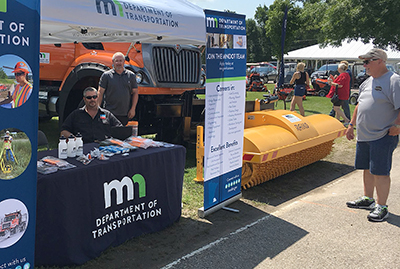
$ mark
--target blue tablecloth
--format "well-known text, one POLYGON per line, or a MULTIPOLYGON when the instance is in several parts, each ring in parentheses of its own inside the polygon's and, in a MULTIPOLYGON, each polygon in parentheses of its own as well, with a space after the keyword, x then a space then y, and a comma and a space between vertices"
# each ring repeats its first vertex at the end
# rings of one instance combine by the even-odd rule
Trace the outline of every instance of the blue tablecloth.
MULTIPOLYGON (((35 265, 62 265, 81 264, 100 255, 100 253, 109 247, 118 245, 134 237, 164 229, 180 218, 181 212, 182 189, 186 150, 181 146, 176 146, 169 148, 158 148, 138 149, 129 153, 129 156, 116 155, 105 161, 95 160, 85 166, 71 157, 66 160, 78 167, 46 175, 38 174, 35 265)), ((38 152, 38 159, 47 156, 57 156, 57 152, 55 150, 48 152, 38 152)), ((89 152, 96 144, 86 144, 84 148, 84 153, 89 152)))

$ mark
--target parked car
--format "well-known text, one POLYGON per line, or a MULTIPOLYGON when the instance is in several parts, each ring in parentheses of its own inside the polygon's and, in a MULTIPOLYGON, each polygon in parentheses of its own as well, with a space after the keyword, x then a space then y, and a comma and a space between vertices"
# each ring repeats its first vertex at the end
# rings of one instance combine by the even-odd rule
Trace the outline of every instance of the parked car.
POLYGON ((338 68, 338 64, 326 64, 322 66, 317 70, 315 71, 311 74, 311 79, 313 78, 317 78, 323 76, 323 77, 326 76, 326 77, 332 74, 334 76, 339 74, 337 70, 338 68))
POLYGON ((261 65, 263 66, 259 66, 253 67, 250 71, 250 73, 259 73, 263 83, 268 83, 268 81, 272 81, 275 83, 277 80, 278 76, 278 72, 275 66, 271 65, 261 65))

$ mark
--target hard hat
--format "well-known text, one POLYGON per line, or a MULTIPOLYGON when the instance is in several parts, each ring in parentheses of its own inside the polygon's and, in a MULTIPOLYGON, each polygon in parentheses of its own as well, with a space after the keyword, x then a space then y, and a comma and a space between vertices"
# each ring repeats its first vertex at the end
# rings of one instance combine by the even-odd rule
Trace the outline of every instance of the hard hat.
POLYGON ((27 65, 25 64, 27 63, 21 62, 17 62, 17 64, 15 66, 14 71, 13 69, 12 73, 23 72, 27 74, 28 72, 29 74, 29 70, 27 65))
POLYGON ((7 134, 11 133, 7 130, 6 133, 7 134))

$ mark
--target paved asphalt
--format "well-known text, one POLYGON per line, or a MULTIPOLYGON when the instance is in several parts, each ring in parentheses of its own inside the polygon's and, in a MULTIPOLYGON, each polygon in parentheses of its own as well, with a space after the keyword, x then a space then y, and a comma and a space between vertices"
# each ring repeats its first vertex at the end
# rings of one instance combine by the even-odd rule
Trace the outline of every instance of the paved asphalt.
POLYGON ((362 171, 354 171, 338 178, 337 179, 277 206, 259 219, 190 253, 170 263, 162 268, 238 268, 242 269, 253 268, 378 268, 400 268, 400 147, 394 153, 391 190, 388 201, 390 215, 387 221, 376 223, 367 221, 368 210, 346 208, 345 202, 356 198, 362 195, 362 171))

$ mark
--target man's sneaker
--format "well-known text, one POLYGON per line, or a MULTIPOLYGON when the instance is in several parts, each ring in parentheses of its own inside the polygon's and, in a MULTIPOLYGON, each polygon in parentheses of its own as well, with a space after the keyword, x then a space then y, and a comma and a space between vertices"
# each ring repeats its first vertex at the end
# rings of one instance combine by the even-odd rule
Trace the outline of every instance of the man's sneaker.
POLYGON ((366 209, 374 209, 375 205, 375 200, 366 196, 361 196, 363 197, 360 197, 354 201, 352 201, 346 202, 346 205, 351 208, 366 209))
POLYGON ((373 221, 380 222, 388 218, 389 214, 387 206, 384 206, 377 204, 374 210, 368 215, 368 219, 369 221, 373 221))

